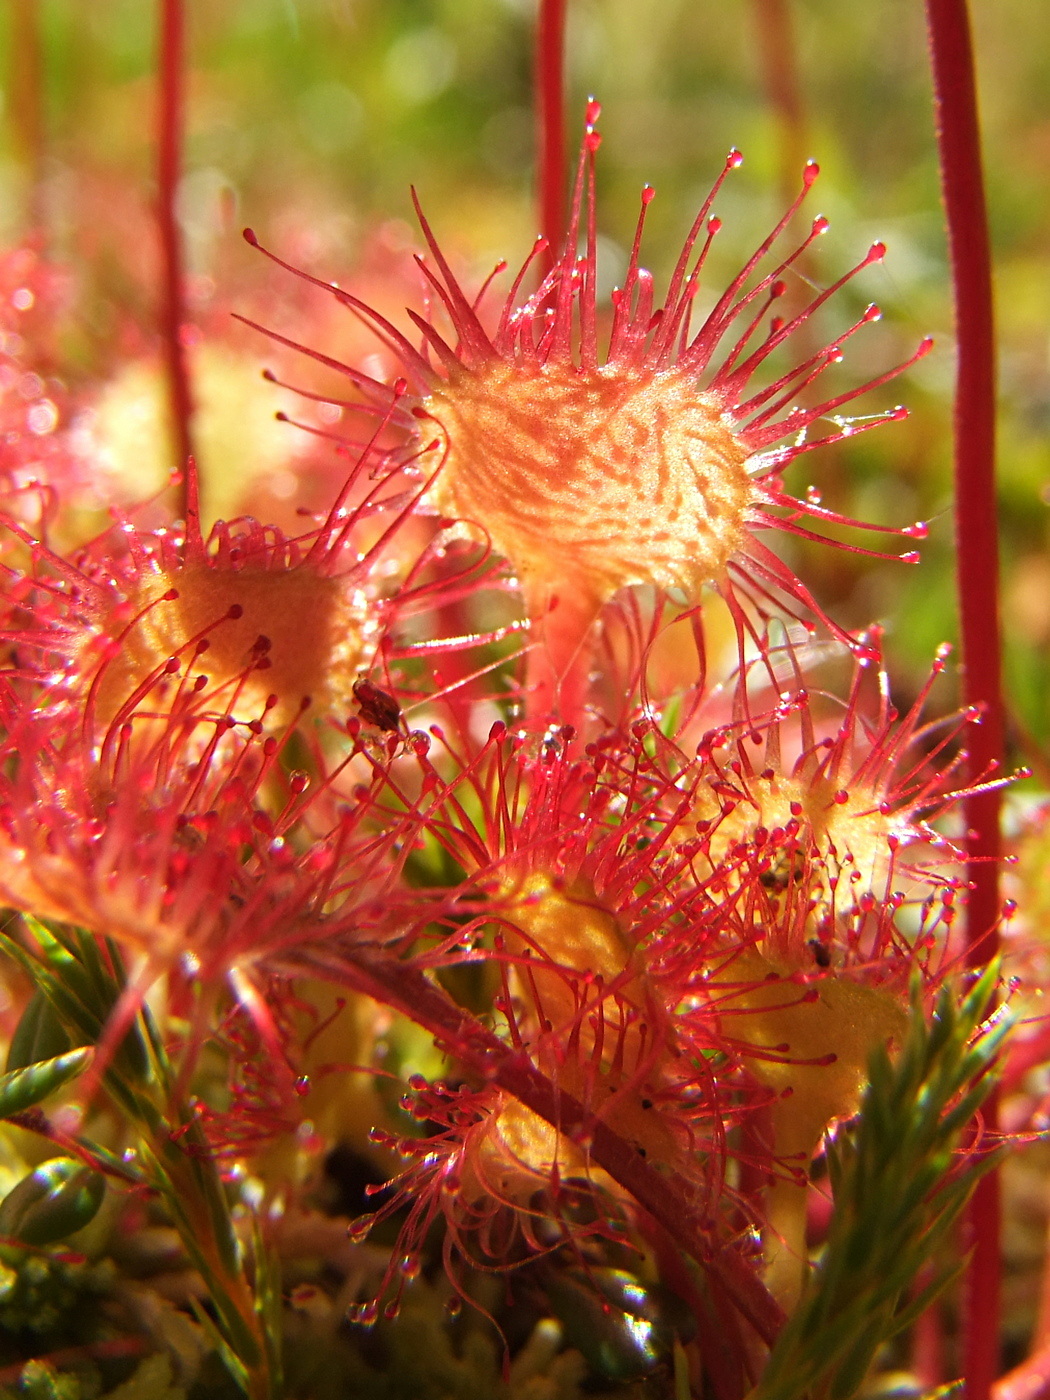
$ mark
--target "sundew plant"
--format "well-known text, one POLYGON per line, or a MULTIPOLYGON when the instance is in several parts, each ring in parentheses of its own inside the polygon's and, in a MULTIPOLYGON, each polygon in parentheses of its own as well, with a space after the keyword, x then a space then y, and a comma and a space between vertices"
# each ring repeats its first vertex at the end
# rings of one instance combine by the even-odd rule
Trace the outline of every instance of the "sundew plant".
POLYGON ((0 1395, 38 1400, 493 1396, 834 1400, 892 1394, 1038 1400, 1050 1383, 1045 1243, 1047 754, 1046 351, 1046 232, 1015 148, 1046 164, 1046 60, 1005 12, 974 39, 965 0, 857 10, 759 0, 746 7, 488 3, 65 6, 15 0, 6 13, 0 272, 0 1032, 0 1395), (1008 303, 1000 481, 991 225, 1008 303), (987 196, 976 89, 986 47, 995 150, 987 196))

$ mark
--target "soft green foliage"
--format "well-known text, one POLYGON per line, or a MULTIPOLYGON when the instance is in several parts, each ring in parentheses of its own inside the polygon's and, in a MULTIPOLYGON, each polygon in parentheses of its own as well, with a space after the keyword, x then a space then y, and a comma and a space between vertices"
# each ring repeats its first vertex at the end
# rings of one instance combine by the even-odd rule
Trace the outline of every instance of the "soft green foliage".
MULTIPOLYGON (((89 1372, 58 1372, 50 1362, 35 1360, 24 1365, 16 1389, 3 1388, 0 1393, 4 1400, 54 1400, 94 1400, 99 1394, 97 1379, 89 1372)), ((168 1357, 157 1353, 142 1360, 130 1378, 101 1396, 99 1400, 186 1400, 186 1388, 172 1381, 172 1366, 168 1357)))
POLYGON ((0 1118, 10 1117, 40 1102, 83 1071, 91 1059, 92 1050, 85 1047, 13 1070, 0 1078, 0 1118))
POLYGON ((144 1359, 138 1367, 132 1377, 105 1396, 105 1400, 185 1400, 186 1389, 173 1381, 171 1363, 168 1357, 161 1355, 153 1355, 144 1359))
POLYGON ((46 1351, 58 1346, 80 1345, 98 1339, 101 1319, 100 1305, 114 1288, 114 1269, 108 1262, 93 1264, 62 1255, 3 1246, 0 1257, 0 1357, 6 1364, 29 1351, 46 1351))
POLYGON ((963 1139, 994 1082, 990 1070, 1009 1022, 1005 1015, 981 1027, 998 975, 993 964, 957 1007, 950 987, 941 990, 933 1017, 928 1023, 916 988, 908 1037, 895 1061, 882 1048, 872 1057, 869 1085, 855 1129, 839 1135, 827 1154, 836 1208, 825 1251, 808 1289, 776 1345, 752 1400, 845 1400, 859 1389, 878 1348, 918 1315, 961 1266, 943 1270, 902 1307, 902 1297, 924 1266, 935 1261, 940 1243, 958 1217, 979 1177, 998 1163, 1001 1147, 968 1154, 963 1139))
POLYGON ((78 1161, 59 1157, 46 1162, 22 1179, 0 1204, 0 1233, 26 1244, 41 1245, 61 1240, 81 1229, 93 1219, 101 1205, 105 1190, 105 1177, 78 1161))
POLYGON ((46 997, 37 992, 30 997, 9 1044, 6 1066, 8 1073, 63 1054, 71 1048, 69 1037, 46 997))
MULTIPOLYGON (((418 1279, 406 1291, 399 1316, 381 1320, 374 1331, 343 1334, 334 1329, 326 1339, 308 1331, 289 1342, 289 1395, 317 1400, 339 1400, 352 1395, 357 1400, 580 1400, 588 1366, 578 1350, 566 1349, 563 1329, 550 1318, 540 1322, 505 1372, 502 1346, 497 1334, 479 1313, 467 1308, 457 1323, 451 1324, 444 1306, 445 1291, 418 1279)), ((614 1400, 646 1395, 647 1391, 610 1386, 597 1392, 589 1387, 587 1393, 614 1400)))
MULTIPOLYGON (((107 1092, 139 1136, 134 1163, 113 1157, 101 1144, 79 1140, 86 1157, 129 1180, 145 1185, 159 1195, 187 1254, 205 1282, 214 1314, 198 1308, 197 1318, 243 1392, 254 1400, 275 1400, 281 1393, 276 1264, 260 1246, 256 1249, 254 1289, 248 1284, 228 1198, 217 1165, 208 1152, 189 1104, 176 1094, 174 1072, 146 1008, 139 1008, 101 1075, 107 1092)), ((119 950, 75 929, 53 929, 27 917, 26 922, 33 944, 26 946, 4 935, 2 945, 33 981, 71 1041, 104 1042, 113 1015, 122 1005, 127 983, 119 950)), ((13 1194, 30 1189, 23 1181, 13 1194)))
POLYGON ((686 1331, 693 1322, 684 1306, 666 1289, 641 1284, 632 1274, 615 1268, 580 1269, 552 1269, 546 1279, 547 1295, 563 1326, 569 1344, 578 1349, 596 1374, 614 1379, 632 1380, 654 1372, 672 1352, 676 1325, 686 1331))
MULTIPOLYGON (((95 1044, 102 1038, 124 986, 123 964, 115 945, 108 945, 104 954, 93 938, 67 930, 55 931, 28 916, 24 921, 37 946, 32 953, 6 934, 2 938, 3 947, 34 981, 38 994, 44 998, 72 1043, 95 1044)), ((150 1069, 147 1048, 137 1024, 133 1023, 114 1053, 109 1079, 111 1088, 123 1091, 149 1077, 150 1069)))
POLYGON ((47 1362, 31 1361, 23 1368, 17 1392, 21 1400, 82 1400, 82 1387, 78 1377, 73 1374, 60 1374, 47 1362))

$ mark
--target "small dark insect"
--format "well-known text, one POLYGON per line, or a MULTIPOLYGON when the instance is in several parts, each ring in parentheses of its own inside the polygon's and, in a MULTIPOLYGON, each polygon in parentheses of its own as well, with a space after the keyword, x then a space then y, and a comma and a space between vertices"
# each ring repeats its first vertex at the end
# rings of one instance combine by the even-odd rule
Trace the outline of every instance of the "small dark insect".
POLYGON ((401 714, 400 706, 393 696, 366 679, 360 679, 353 684, 352 690, 363 718, 383 731, 396 731, 400 728, 401 714))
POLYGON ((813 955, 815 963, 821 968, 828 968, 831 964, 831 953, 830 948, 818 939, 814 938, 809 940, 808 946, 813 955))
POLYGON ((800 883, 804 874, 803 862, 799 851, 782 853, 767 870, 763 871, 758 878, 765 888, 778 893, 786 890, 791 883, 800 883))

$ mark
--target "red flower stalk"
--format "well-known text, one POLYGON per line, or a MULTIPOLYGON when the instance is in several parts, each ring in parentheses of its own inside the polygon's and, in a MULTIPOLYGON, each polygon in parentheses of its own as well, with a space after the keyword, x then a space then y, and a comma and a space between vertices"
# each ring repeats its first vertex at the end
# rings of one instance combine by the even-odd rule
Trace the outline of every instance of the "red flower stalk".
POLYGON ((560 247, 565 236, 566 204, 563 177, 565 162, 564 46, 567 0, 540 0, 536 36, 534 82, 539 152, 539 200, 540 226, 546 236, 548 266, 553 257, 552 249, 560 247))
MULTIPOLYGON (((729 595, 739 586, 764 615, 772 605, 801 606, 844 637, 786 565, 755 534, 772 528, 811 538, 801 519, 856 524, 783 491, 782 473, 799 455, 905 414, 898 408, 853 421, 840 416, 847 403, 896 376, 930 347, 926 340, 908 361, 848 391, 804 407, 796 399, 841 358, 844 341, 880 314, 873 305, 839 337, 763 388, 750 387, 757 372, 852 276, 885 254, 882 244, 795 315, 760 325, 787 291, 786 274, 828 223, 818 216, 808 236, 764 273, 760 271, 818 174, 808 165, 801 193, 695 329, 689 324, 705 261, 721 223, 710 211, 725 177, 742 159, 734 150, 690 229, 661 307, 654 305, 652 276, 638 264, 645 212, 654 192, 646 189, 623 289, 615 293, 606 351, 599 353, 594 164, 598 105, 590 104, 566 244, 536 292, 519 303, 519 293, 543 241, 517 275, 494 324, 478 310, 488 285, 473 300, 463 291, 417 203, 417 211, 432 261, 417 259, 451 325, 451 335, 409 310, 423 338, 421 349, 357 296, 289 267, 368 321, 402 360, 410 393, 399 401, 388 387, 305 346, 295 347, 345 373, 367 402, 410 432, 411 450, 434 475, 429 498, 439 510, 480 531, 520 578, 530 620, 540 623, 554 682, 568 675, 602 604, 623 587, 644 583, 683 590, 692 602, 712 583, 729 595), (832 431, 810 439, 809 430, 820 419, 830 420, 832 431)), ((555 693, 549 675, 533 702, 536 713, 548 713, 555 693)), ((925 527, 909 526, 897 533, 921 537, 925 527)), ((574 718, 575 706, 562 704, 561 718, 574 718)))
MULTIPOLYGON (((954 409, 955 427, 954 458, 957 583, 964 664, 963 683, 966 700, 983 708, 984 726, 974 745, 973 762, 978 771, 1003 760, 1005 717, 1002 690, 996 483, 996 353, 993 296, 993 267, 982 164, 976 73, 969 9, 964 0, 928 0, 926 5, 943 196, 946 208, 958 344, 954 409)), ((970 1214, 973 1251, 967 1277, 964 1373, 970 1400, 986 1400, 1000 1366, 1001 1207, 998 1177, 991 1173, 978 1184, 970 1214)), ((998 945, 998 860, 1001 848, 999 795, 993 792, 976 792, 967 805, 968 844, 974 892, 968 914, 967 938, 971 965, 980 966, 995 955, 998 945)), ((996 1123, 997 1103, 993 1097, 986 1109, 991 1123, 996 1123)))
MULTIPOLYGON (((180 473, 184 473, 194 453, 192 425, 194 406, 186 348, 183 336, 186 305, 182 242, 176 210, 182 140, 185 32, 184 0, 161 0, 157 53, 160 79, 157 130, 157 228, 161 254, 162 290, 159 318, 164 347, 171 426, 180 473)), ((178 481, 185 484, 189 477, 181 474, 178 481)))

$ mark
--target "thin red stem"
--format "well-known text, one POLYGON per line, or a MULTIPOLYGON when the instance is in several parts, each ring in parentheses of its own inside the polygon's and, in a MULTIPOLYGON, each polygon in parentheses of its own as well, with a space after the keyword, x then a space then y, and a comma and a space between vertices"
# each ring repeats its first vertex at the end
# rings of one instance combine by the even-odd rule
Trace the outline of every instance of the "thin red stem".
POLYGON ((777 117, 780 144, 779 181, 785 202, 792 201, 797 186, 798 174, 805 161, 807 138, 805 110, 798 70, 798 58, 789 0, 753 0, 763 80, 771 106, 777 117))
POLYGON ((24 164, 28 186, 26 202, 27 223, 34 234, 42 234, 45 223, 44 196, 44 164, 46 149, 43 70, 43 51, 39 0, 12 0, 10 16, 10 49, 8 69, 12 131, 18 153, 24 164))
POLYGON ((943 1384, 945 1372, 945 1356, 944 1316, 938 1299, 916 1321, 913 1331, 911 1366, 924 1391, 933 1391, 943 1384))
MULTIPOLYGON (((1004 717, 1001 691, 997 519, 995 488, 995 409, 996 381, 991 260, 981 156, 971 27, 966 0, 926 0, 941 170, 954 287, 957 351, 954 460, 958 590, 961 626, 964 699, 981 709, 983 718, 970 743, 971 775, 978 780, 1003 761, 1004 717)), ((977 1187, 968 1222, 974 1252, 969 1266, 966 1308, 965 1367, 967 1400, 986 1400, 999 1369, 1000 1293, 1000 1209, 998 1180, 991 1174, 977 1187)), ((997 790, 976 794, 965 801, 971 891, 967 908, 967 948, 970 965, 982 965, 997 951, 999 913, 1000 795, 997 790)), ((995 1105, 986 1109, 986 1127, 995 1131, 995 1105)))
POLYGON ((185 514, 187 463, 195 456, 191 425, 193 405, 188 364, 182 334, 185 317, 183 254, 176 210, 177 193, 180 174, 184 96, 185 29, 183 0, 161 0, 158 46, 159 102, 158 114, 157 221, 162 263, 162 291, 159 319, 165 357, 169 407, 178 465, 183 475, 180 513, 185 514))
POLYGON ((565 116, 564 79, 563 72, 566 11, 566 0, 541 0, 538 19, 535 79, 539 156, 538 186, 540 225, 548 244, 544 271, 549 270, 565 239, 567 222, 565 116))

